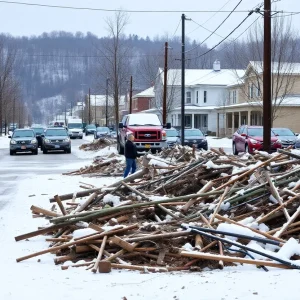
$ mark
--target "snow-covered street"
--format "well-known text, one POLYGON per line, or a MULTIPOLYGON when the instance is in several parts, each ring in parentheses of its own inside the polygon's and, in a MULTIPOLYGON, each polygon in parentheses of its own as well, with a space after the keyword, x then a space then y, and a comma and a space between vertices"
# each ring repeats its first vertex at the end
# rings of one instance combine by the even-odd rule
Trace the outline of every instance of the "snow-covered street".
MULTIPOLYGON (((297 283, 300 272, 296 270, 282 270, 269 268, 269 272, 250 266, 227 267, 223 270, 212 270, 206 269, 201 272, 159 273, 142 274, 137 271, 120 271, 114 270, 108 274, 93 273, 82 268, 72 268, 62 271, 60 266, 56 266, 53 261, 55 255, 47 254, 18 263, 16 258, 48 248, 44 235, 15 243, 14 237, 35 230, 39 226, 45 225, 45 219, 33 218, 29 207, 33 204, 45 208, 50 208, 49 198, 57 194, 68 193, 79 190, 80 181, 97 186, 108 185, 119 178, 94 178, 60 175, 65 171, 75 169, 90 162, 95 153, 86 153, 82 154, 78 148, 82 141, 78 140, 72 141, 72 155, 63 154, 33 155, 18 155, 10 158, 8 150, 8 143, 3 142, 5 138, 0 138, 0 181, 1 185, 0 198, 0 255, 2 259, 0 298, 5 300, 34 299, 53 300, 53 298, 66 300, 97 299, 125 299, 130 300, 149 299, 171 299, 228 299, 299 299, 300 288, 297 283)), ((209 143, 216 143, 215 147, 228 147, 232 141, 227 139, 216 140, 211 138, 209 143)))

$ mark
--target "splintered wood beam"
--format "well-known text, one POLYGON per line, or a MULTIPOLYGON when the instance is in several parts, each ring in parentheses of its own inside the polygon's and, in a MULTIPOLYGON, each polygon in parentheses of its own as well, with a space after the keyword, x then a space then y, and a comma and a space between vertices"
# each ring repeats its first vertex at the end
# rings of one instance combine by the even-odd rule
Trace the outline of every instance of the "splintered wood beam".
POLYGON ((185 257, 196 258, 200 259, 209 260, 219 261, 221 260, 225 262, 248 264, 259 266, 266 266, 270 267, 288 269, 292 269, 292 267, 285 265, 276 263, 271 261, 261 260, 256 260, 244 258, 227 256, 223 255, 219 255, 207 253, 197 252, 187 252, 183 251, 182 250, 181 255, 185 257))

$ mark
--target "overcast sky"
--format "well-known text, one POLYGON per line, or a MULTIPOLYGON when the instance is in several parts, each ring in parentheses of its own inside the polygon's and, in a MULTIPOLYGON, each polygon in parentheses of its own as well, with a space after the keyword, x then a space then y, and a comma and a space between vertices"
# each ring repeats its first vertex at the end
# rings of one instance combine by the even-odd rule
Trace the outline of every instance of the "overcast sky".
MULTIPOLYGON (((182 14, 186 11, 206 11, 231 10, 237 5, 240 0, 159 0, 145 1, 130 0, 126 1, 122 0, 98 1, 100 0, 23 0, 24 2, 54 5, 111 9, 146 10, 177 10, 180 12, 172 13, 129 13, 129 18, 130 22, 126 28, 126 34, 136 34, 141 37, 149 36, 151 38, 157 35, 162 35, 167 34, 172 37, 179 23, 182 14)), ((0 3, 0 9, 1 13, 0 24, 0 32, 8 33, 15 36, 27 35, 25 36, 38 35, 44 32, 59 31, 68 31, 73 32, 80 31, 85 33, 89 31, 99 36, 106 36, 105 19, 114 15, 111 12, 75 10, 28 6, 13 4, 0 3)), ((209 30, 214 30, 219 24, 229 13, 199 12, 186 12, 186 16, 196 22, 186 21, 186 35, 191 38, 201 42, 204 39, 209 35, 209 30), (207 30, 199 27, 196 23, 204 26, 207 30)), ((239 13, 238 12, 233 14, 217 32, 218 34, 210 38, 207 42, 208 45, 212 46, 224 37, 247 16, 247 12, 239 13)), ((277 10, 292 11, 296 11, 300 12, 300 0, 275 0, 277 10)), ((243 0, 236 10, 249 10, 264 1, 262 0, 243 0)), ((252 14, 247 20, 231 37, 236 37, 243 31, 257 18, 258 14, 252 14)), ((292 17, 294 27, 296 30, 300 23, 300 14, 292 17)), ((176 35, 181 36, 181 26, 177 31, 176 35)))

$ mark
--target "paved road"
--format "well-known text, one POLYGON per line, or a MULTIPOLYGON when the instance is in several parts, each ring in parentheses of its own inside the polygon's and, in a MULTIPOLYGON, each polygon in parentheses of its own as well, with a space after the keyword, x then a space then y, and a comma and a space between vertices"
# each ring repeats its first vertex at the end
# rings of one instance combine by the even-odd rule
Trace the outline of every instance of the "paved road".
MULTIPOLYGON (((70 165, 79 160, 81 160, 72 154, 58 153, 43 154, 40 149, 38 155, 33 155, 25 153, 10 156, 8 148, 6 149, 0 149, 0 211, 4 207, 13 191, 15 186, 15 182, 31 174, 39 175, 48 174, 59 174, 73 169, 70 165)), ((72 145, 73 149, 86 141, 82 140, 72 140, 72 145)))

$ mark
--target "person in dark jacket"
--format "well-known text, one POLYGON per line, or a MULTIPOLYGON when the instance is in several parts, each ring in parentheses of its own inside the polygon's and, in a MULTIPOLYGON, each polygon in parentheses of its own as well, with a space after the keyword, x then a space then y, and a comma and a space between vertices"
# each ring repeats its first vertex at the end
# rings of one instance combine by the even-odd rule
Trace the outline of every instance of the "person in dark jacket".
POLYGON ((133 134, 129 134, 128 137, 128 138, 125 144, 125 150, 126 166, 124 174, 124 178, 126 178, 129 174, 131 170, 132 175, 136 170, 136 162, 137 154, 138 156, 136 145, 132 142, 134 141, 134 137, 133 134))

